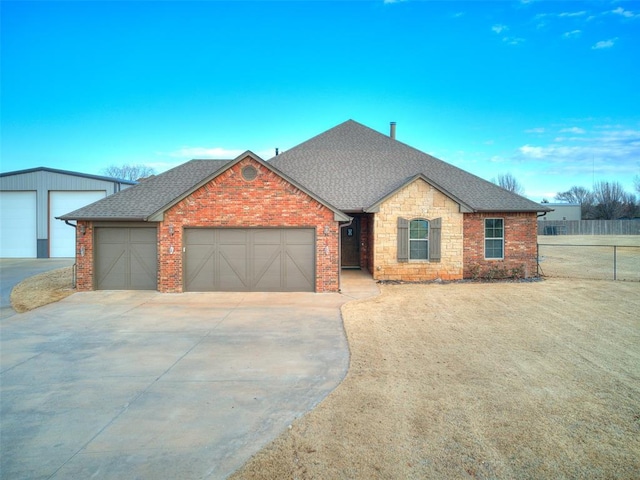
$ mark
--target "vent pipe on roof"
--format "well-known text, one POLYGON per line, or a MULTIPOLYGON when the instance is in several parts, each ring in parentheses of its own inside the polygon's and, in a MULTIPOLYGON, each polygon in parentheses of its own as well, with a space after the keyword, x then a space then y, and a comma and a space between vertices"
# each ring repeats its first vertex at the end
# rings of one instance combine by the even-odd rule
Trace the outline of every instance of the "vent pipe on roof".
POLYGON ((390 121, 390 137, 395 140, 396 138, 396 122, 392 121, 391 123, 390 121))
POLYGON ((277 146, 275 149, 275 156, 278 156, 279 154, 279 149, 277 146))

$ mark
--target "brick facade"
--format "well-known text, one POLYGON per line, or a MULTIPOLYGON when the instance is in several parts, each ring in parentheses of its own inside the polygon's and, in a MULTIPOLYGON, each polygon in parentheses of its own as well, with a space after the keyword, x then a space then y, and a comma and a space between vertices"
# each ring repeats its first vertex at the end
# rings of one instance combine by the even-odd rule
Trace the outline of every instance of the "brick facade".
POLYGON ((372 272, 374 278, 380 280, 426 281, 439 278, 445 280, 461 279, 463 274, 463 217, 458 204, 422 180, 418 179, 401 189, 381 204, 379 210, 375 215, 373 228, 374 248, 372 272), (409 220, 419 218, 430 220, 437 218, 442 218, 441 245, 441 260, 437 262, 433 261, 419 261, 397 262, 397 222, 398 216, 409 220))
MULTIPOLYGON (((246 157, 166 211, 162 222, 158 223, 158 288, 159 292, 178 293, 183 291, 183 229, 188 227, 269 228, 314 228, 316 232, 316 271, 315 286, 316 292, 333 292, 339 290, 339 224, 334 219, 334 212, 252 158, 246 157), (248 181, 243 178, 241 171, 247 164, 257 168, 258 174, 255 179, 248 181)), ((77 241, 77 280, 78 290, 93 290, 93 227, 88 221, 86 234, 77 241), (84 246, 84 257, 79 253, 84 246)))
POLYGON ((93 290, 93 276, 94 272, 93 249, 93 222, 82 221, 78 221, 76 229, 76 289, 79 291, 88 291, 93 290))
POLYGON ((537 216, 536 212, 524 213, 496 212, 494 213, 476 213, 464 215, 464 278, 470 278, 477 276, 484 276, 492 269, 505 269, 510 275, 513 270, 519 270, 525 278, 536 275, 537 216), (484 222, 485 218, 504 218, 504 259, 484 259, 484 222))

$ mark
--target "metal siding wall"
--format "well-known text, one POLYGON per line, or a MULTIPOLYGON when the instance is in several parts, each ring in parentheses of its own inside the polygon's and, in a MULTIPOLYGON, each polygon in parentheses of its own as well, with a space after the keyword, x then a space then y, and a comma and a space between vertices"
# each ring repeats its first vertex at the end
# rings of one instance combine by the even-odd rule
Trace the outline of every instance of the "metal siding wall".
POLYGON ((10 191, 15 190, 37 190, 37 240, 48 240, 48 220, 49 216, 48 199, 50 190, 68 191, 81 190, 105 190, 108 196, 118 191, 118 182, 114 182, 54 172, 42 171, 0 177, 0 190, 10 191))

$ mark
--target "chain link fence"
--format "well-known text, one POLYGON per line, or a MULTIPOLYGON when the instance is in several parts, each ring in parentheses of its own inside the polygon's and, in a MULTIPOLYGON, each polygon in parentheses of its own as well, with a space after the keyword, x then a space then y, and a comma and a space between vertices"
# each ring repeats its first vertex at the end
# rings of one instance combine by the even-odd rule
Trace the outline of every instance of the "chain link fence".
POLYGON ((545 277, 632 281, 640 282, 640 245, 591 244, 553 243, 538 243, 538 274, 545 277))

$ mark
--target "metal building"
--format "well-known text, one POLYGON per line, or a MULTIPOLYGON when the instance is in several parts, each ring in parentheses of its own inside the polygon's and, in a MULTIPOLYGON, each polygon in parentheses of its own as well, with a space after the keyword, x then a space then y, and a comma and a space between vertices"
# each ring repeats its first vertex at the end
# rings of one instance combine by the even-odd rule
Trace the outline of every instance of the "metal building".
POLYGON ((0 258, 30 258, 75 257, 75 228, 56 218, 135 184, 136 182, 44 167, 0 173, 0 258))

